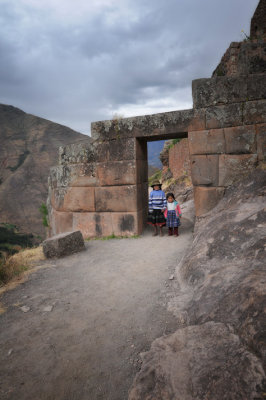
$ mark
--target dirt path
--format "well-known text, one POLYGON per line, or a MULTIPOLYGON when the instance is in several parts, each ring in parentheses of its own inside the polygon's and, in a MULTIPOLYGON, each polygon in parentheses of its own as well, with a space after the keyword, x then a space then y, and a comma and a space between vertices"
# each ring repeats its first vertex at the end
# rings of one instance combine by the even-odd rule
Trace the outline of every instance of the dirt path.
POLYGON ((169 277, 191 243, 192 229, 184 224, 179 237, 151 237, 151 232, 146 232, 140 239, 129 239, 87 242, 85 252, 47 263, 46 267, 30 275, 30 279, 13 290, 5 293, 0 300, 7 310, 0 318, 0 344, 1 348, 0 383, 0 398, 12 400, 123 400, 127 399, 127 393, 140 364, 139 353, 148 349, 154 338, 173 332, 178 322, 166 310, 167 301, 173 282, 169 277), (30 307, 29 311, 23 312, 21 306, 30 307))

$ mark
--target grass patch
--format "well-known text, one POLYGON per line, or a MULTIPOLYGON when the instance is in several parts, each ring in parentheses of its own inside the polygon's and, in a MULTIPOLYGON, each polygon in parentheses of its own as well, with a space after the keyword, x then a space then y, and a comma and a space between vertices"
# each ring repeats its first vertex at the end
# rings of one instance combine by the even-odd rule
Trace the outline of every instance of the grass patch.
POLYGON ((11 256, 5 256, 0 259, 0 286, 4 285, 10 281, 15 277, 20 275, 34 265, 35 262, 45 259, 41 245, 40 247, 27 249, 22 250, 15 254, 11 256))
POLYGON ((149 186, 151 185, 154 180, 158 180, 161 181, 162 175, 162 170, 157 171, 156 173, 149 177, 148 182, 149 182, 149 186))
POLYGON ((113 234, 107 236, 99 237, 88 238, 84 239, 87 241, 94 240, 102 240, 102 241, 114 239, 126 239, 130 238, 137 239, 141 236, 137 235, 127 236, 116 236, 113 232, 113 234))

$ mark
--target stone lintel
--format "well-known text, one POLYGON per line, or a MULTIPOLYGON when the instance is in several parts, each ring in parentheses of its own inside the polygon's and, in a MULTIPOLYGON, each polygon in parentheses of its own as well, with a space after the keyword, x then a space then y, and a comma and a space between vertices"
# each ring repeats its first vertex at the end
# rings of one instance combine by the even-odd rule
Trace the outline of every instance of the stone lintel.
POLYGON ((135 117, 120 119, 116 121, 112 120, 94 122, 91 126, 92 136, 94 139, 107 140, 118 138, 126 138, 131 137, 142 138, 144 137, 148 139, 150 138, 163 137, 163 135, 176 134, 178 138, 179 133, 183 135, 185 132, 205 129, 205 110, 190 109, 188 110, 182 110, 135 117))

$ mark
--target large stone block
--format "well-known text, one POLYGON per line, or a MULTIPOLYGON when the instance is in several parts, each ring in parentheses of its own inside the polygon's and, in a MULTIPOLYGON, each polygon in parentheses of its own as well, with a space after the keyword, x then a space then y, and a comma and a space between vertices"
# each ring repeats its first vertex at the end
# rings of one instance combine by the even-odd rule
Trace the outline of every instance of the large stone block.
POLYGON ((94 188, 92 187, 69 187, 65 195, 63 205, 63 210, 66 211, 95 211, 95 199, 94 188))
POLYGON ((58 187, 77 186, 94 186, 98 184, 97 174, 96 169, 95 163, 84 163, 80 164, 69 164, 61 165, 54 167, 50 168, 49 185, 54 188, 58 187))
POLYGON ((62 212, 51 209, 51 212, 49 216, 49 220, 51 235, 55 235, 60 233, 72 231, 73 229, 73 214, 70 212, 62 212))
POLYGON ((244 107, 243 110, 243 118, 244 124, 248 125, 251 124, 256 124, 265 123, 266 121, 266 100, 260 100, 258 101, 250 101, 246 102, 244 107))
POLYGON ((136 235, 140 233, 141 233, 142 216, 141 212, 122 213, 118 213, 114 212, 116 213, 111 213, 112 219, 113 229, 113 233, 117 236, 127 236, 136 235))
POLYGON ((238 126, 242 125, 243 111, 243 103, 236 103, 232 104, 208 107, 206 110, 206 129, 212 129, 228 127, 233 126, 238 126))
POLYGON ((66 188, 64 187, 62 188, 53 189, 51 195, 51 203, 55 210, 60 211, 95 211, 95 196, 93 187, 70 187, 66 188))
POLYGON ((247 77, 234 77, 222 76, 220 77, 216 77, 204 79, 197 79, 192 82, 192 86, 193 104, 195 108, 201 108, 208 107, 213 105, 233 103, 235 102, 246 101, 247 97, 247 77))
POLYGON ((63 147, 59 147, 59 164, 66 164, 85 163, 96 162, 96 156, 97 152, 95 151, 95 147, 93 142, 89 136, 87 140, 72 144, 63 147))
POLYGON ((202 154, 217 154, 225 152, 225 145, 224 134, 223 129, 212 129, 210 130, 199 131, 193 132, 189 132, 188 135, 189 150, 191 155, 202 154))
POLYGON ((257 143, 257 148, 258 160, 261 161, 265 161, 266 159, 266 124, 262 124, 260 125, 256 125, 257 143))
POLYGON ((195 212, 196 216, 200 216, 208 212, 215 207, 222 198, 224 193, 224 188, 222 187, 205 187, 197 186, 195 187, 194 188, 194 192, 195 212))
POLYGON ((137 211, 137 185, 130 185, 126 186, 117 186, 103 187, 95 188, 95 196, 96 212, 106 212, 111 211, 115 212, 124 211, 128 212, 133 211, 137 211))
POLYGON ((147 182, 148 180, 148 165, 147 160, 137 160, 137 166, 136 164, 137 170, 137 183, 147 182))
POLYGON ((105 140, 99 142, 98 149, 97 158, 99 162, 115 161, 132 160, 136 160, 136 138, 115 138, 111 140, 105 140))
POLYGON ((100 186, 106 186, 125 185, 136 184, 137 179, 136 164, 136 160, 130 161, 116 161, 112 162, 100 163, 97 165, 97 169, 99 180, 100 186))
POLYGON ((75 253, 85 249, 84 241, 82 235, 80 231, 74 231, 72 232, 68 232, 56 235, 48 239, 43 242, 43 251, 46 258, 52 258, 61 257, 75 253))
POLYGON ((266 73, 262 73, 264 74, 252 74, 247 77, 247 99, 250 100, 266 99, 266 73))
POLYGON ((191 172, 192 182, 194 186, 203 185, 214 186, 218 186, 218 179, 219 175, 218 173, 219 159, 219 155, 191 155, 191 172))
POLYGON ((231 185, 242 177, 246 175, 256 167, 257 163, 257 154, 248 155, 250 154, 232 155, 227 154, 219 156, 219 186, 227 186, 231 185))
POLYGON ((111 213, 107 212, 97 213, 92 212, 88 213, 84 212, 85 213, 73 213, 73 229, 77 229, 81 231, 84 238, 99 237, 109 236, 114 232, 111 213))
POLYGON ((245 153, 256 153, 256 142, 255 125, 249 125, 247 126, 240 126, 236 127, 224 128, 225 141, 226 153, 234 154, 245 153))

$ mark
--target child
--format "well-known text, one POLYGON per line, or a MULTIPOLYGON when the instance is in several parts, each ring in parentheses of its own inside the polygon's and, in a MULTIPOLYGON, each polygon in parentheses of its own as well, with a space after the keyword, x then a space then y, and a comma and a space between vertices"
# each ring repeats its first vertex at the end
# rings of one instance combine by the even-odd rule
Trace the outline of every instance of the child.
POLYGON ((164 213, 164 215, 166 219, 166 224, 168 228, 168 236, 172 236, 173 234, 173 229, 174 231, 174 236, 179 236, 178 231, 178 226, 180 226, 180 219, 182 215, 181 210, 179 206, 177 201, 176 201, 173 193, 168 193, 166 197, 167 201, 167 207, 164 213))
POLYGON ((158 226, 160 229, 160 236, 163 236, 162 228, 165 224, 165 219, 163 213, 165 210, 167 205, 165 193, 161 190, 161 183, 158 181, 154 181, 151 186, 153 189, 150 194, 149 199, 149 205, 148 224, 150 224, 154 226, 154 232, 153 236, 157 236, 158 234, 158 226))

